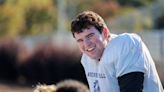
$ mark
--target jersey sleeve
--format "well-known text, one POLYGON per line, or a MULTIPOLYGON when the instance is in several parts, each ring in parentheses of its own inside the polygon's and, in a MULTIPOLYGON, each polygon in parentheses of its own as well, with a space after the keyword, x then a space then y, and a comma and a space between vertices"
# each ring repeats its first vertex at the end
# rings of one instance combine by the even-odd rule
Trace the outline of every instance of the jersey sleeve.
POLYGON ((119 77, 125 74, 132 72, 142 72, 144 73, 146 68, 145 63, 144 51, 142 47, 142 41, 140 37, 138 35, 134 34, 126 34, 119 38, 122 40, 120 41, 118 49, 119 51, 118 56, 116 62, 114 62, 116 73, 116 77, 119 77))

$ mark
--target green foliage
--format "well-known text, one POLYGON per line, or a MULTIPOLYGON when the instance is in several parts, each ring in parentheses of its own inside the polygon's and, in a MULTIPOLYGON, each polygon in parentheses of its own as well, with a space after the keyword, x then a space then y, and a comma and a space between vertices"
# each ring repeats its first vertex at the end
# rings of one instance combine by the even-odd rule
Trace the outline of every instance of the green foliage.
POLYGON ((1 12, 0 14, 0 35, 1 37, 4 33, 5 35, 5 30, 7 30, 7 26, 9 18, 6 16, 4 16, 1 12))
POLYGON ((54 25, 56 21, 56 19, 53 14, 50 14, 47 10, 41 9, 43 10, 38 10, 30 8, 28 12, 27 11, 25 15, 26 27, 26 31, 24 31, 24 34, 29 34, 27 33, 35 34, 41 32, 48 32, 53 31, 53 27, 56 27, 56 25, 54 25), (46 30, 48 29, 44 27, 48 27, 49 30, 46 30))
POLYGON ((3 37, 7 36, 8 37, 15 37, 21 35, 45 33, 53 31, 56 27, 56 18, 57 20, 55 13, 56 15, 56 9, 54 5, 53 4, 52 0, 6 0, 2 0, 0 3, 0 36, 3 37))
POLYGON ((81 12, 85 10, 91 10, 100 14, 103 18, 107 18, 115 16, 115 14, 119 11, 120 7, 118 3, 116 1, 112 0, 102 0, 104 1, 100 0, 79 0, 78 4, 76 1, 77 6, 76 4, 76 10, 77 12, 81 12))
POLYGON ((46 10, 43 10, 39 11, 34 9, 28 12, 27 13, 26 17, 27 15, 27 21, 32 21, 34 23, 40 23, 38 24, 43 23, 50 20, 50 15, 47 14, 46 10))
POLYGON ((4 4, 6 0, 0 0, 0 5, 3 5, 4 4))
POLYGON ((164 14, 156 20, 157 24, 155 27, 158 29, 164 29, 164 14))
POLYGON ((131 6, 136 7, 145 6, 149 4, 154 1, 156 0, 116 0, 118 1, 120 5, 125 6, 131 6))
MULTIPOLYGON (((5 36, 10 37, 15 37, 21 35, 30 35, 44 33, 50 32, 54 31, 57 27, 57 10, 56 8, 57 0, 0 0, 0 37, 5 36)), ((146 5, 156 0, 70 0, 66 0, 67 5, 65 11, 67 19, 66 17, 65 19, 67 28, 70 29, 70 24, 69 24, 71 20, 76 14, 85 10, 91 10, 96 12, 99 14, 106 20, 114 16, 121 15, 120 11, 124 10, 125 6, 133 6, 137 7, 146 5)))

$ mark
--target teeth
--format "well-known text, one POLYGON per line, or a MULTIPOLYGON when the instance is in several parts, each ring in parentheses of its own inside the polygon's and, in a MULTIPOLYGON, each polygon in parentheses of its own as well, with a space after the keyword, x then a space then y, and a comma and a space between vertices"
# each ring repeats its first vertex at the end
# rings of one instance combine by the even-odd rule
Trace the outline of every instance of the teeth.
POLYGON ((88 51, 94 50, 93 49, 93 48, 89 48, 88 51))
POLYGON ((91 51, 96 47, 92 47, 88 49, 87 50, 87 51, 91 51))

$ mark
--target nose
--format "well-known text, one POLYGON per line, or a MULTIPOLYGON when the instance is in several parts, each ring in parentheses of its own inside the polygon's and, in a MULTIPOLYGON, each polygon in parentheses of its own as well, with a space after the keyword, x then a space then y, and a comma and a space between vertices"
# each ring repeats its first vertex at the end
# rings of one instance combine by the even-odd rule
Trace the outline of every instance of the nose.
POLYGON ((85 39, 84 42, 84 46, 86 47, 90 46, 92 42, 88 39, 85 39))

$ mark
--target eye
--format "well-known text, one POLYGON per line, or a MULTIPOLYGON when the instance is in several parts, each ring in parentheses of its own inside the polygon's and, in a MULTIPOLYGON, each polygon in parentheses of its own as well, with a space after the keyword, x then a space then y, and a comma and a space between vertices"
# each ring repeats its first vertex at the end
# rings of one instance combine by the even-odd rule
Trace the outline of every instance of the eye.
POLYGON ((90 33, 92 34, 87 35, 87 38, 92 38, 94 35, 94 33, 90 33))
POLYGON ((78 39, 77 42, 79 43, 83 41, 82 39, 78 39))

